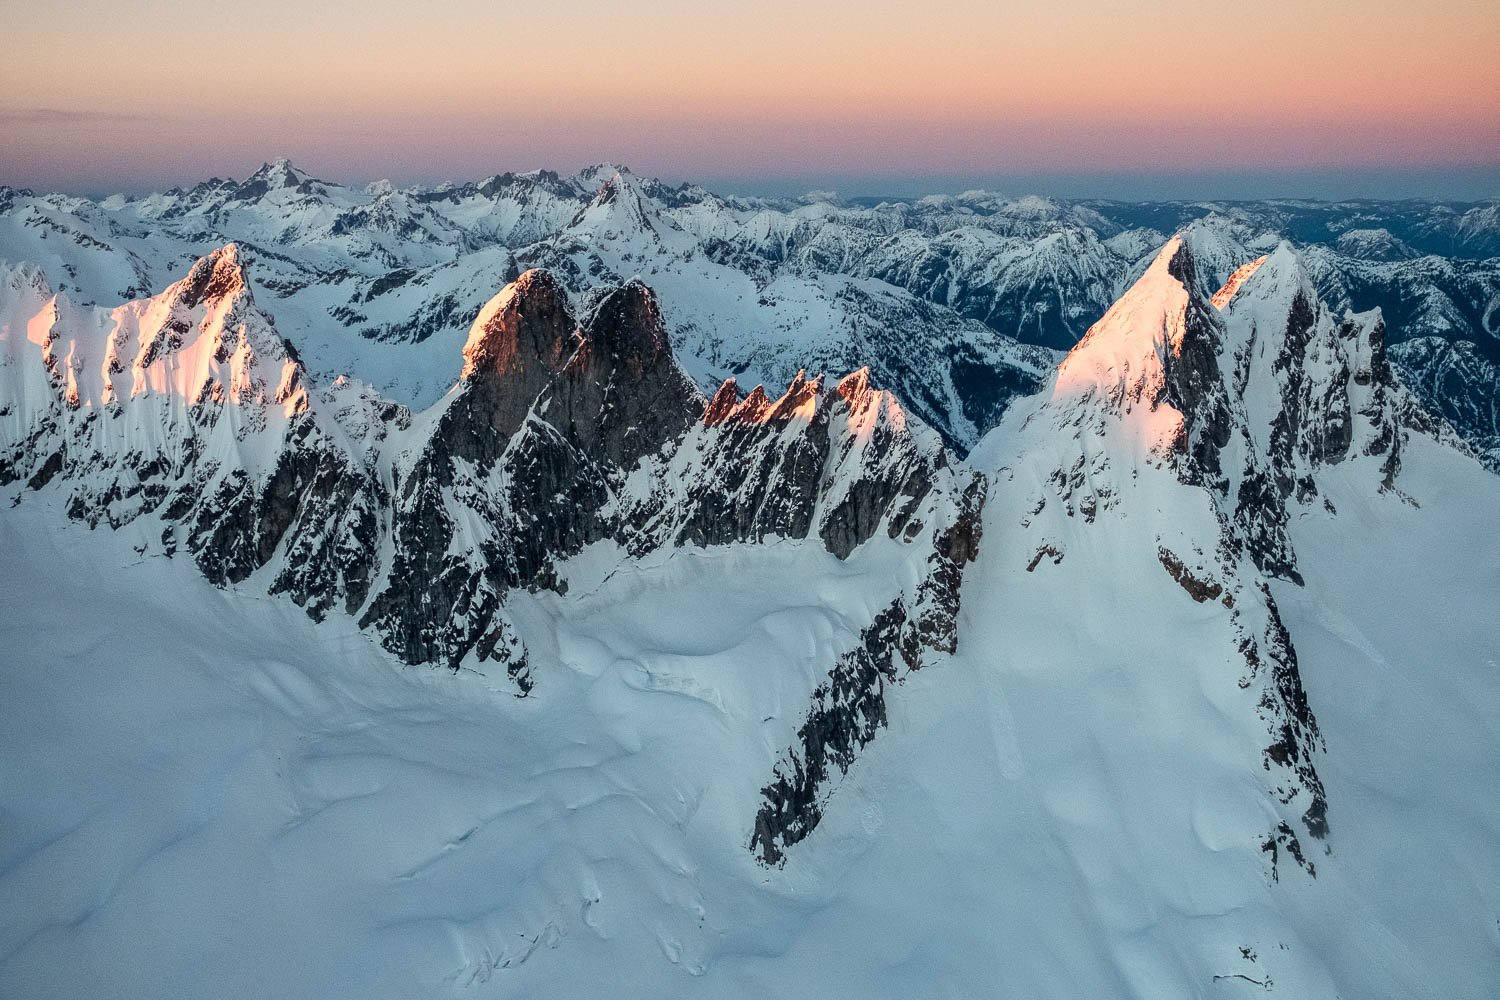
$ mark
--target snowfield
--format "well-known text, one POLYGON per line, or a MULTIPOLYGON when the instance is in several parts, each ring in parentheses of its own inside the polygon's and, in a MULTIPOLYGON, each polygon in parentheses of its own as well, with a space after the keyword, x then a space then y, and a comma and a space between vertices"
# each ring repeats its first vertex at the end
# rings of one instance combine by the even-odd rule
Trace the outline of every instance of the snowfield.
MULTIPOLYGON (((638 280, 571 289, 565 254, 496 288, 442 364, 451 388, 418 413, 356 379, 322 383, 265 305, 279 294, 234 243, 176 268, 162 291, 107 308, 76 301, 46 261, 0 268, 0 664, 0 997, 1103 997, 1490 998, 1500 991, 1500 482, 1394 374, 1381 311, 1352 312, 1319 297, 1315 259, 1280 241, 1250 256, 1215 223, 1188 226, 1166 241, 1060 364, 1039 368, 1040 391, 991 397, 997 422, 963 458, 923 416, 964 410, 956 396, 914 408, 872 368, 794 375, 784 393, 727 380, 703 393, 703 355, 678 360, 671 306, 694 288, 661 270, 665 296, 638 280)), ((578 218, 622 253, 646 227, 641 188, 614 175, 578 218)), ((917 310, 874 278, 795 277, 845 303, 858 293, 917 310)), ((369 206, 345 190, 293 205, 314 231, 369 206)), ((567 203, 544 198, 486 225, 527 232, 567 203)), ((848 345, 835 325, 804 341, 791 317, 779 348, 848 345)), ((860 344, 897 357, 902 328, 881 326, 860 344)), ((796 240, 784 216, 754 217, 766 239, 796 240)), ((933 339, 923 326, 920 349, 934 355, 980 341, 933 339)))
POLYGON ((3 575, 28 595, 3 626, 10 650, 3 691, 6 826, 2 992, 17 996, 426 996, 485 984, 508 995, 595 995, 604 981, 620 996, 693 989, 706 972, 726 995, 781 979, 776 957, 835 897, 836 877, 855 851, 833 849, 823 870, 772 879, 744 847, 760 781, 796 725, 819 668, 888 584, 879 557, 845 562, 789 544, 677 557, 591 582, 563 618, 555 601, 536 601, 520 618, 555 659, 547 693, 520 701, 479 674, 400 668, 367 637, 335 621, 316 626, 290 603, 213 590, 178 563, 136 556, 125 531, 113 536, 24 516, 4 519, 3 575))
POLYGON ((843 561, 794 543, 675 553, 632 567, 603 545, 570 563, 571 596, 529 599, 515 617, 550 666, 546 685, 518 700, 491 677, 400 667, 344 619, 316 625, 288 601, 213 589, 182 561, 138 556, 134 530, 89 532, 32 497, 0 519, 0 574, 13 596, 0 613, 8 666, 0 676, 0 993, 13 997, 244 996, 1246 996, 1272 989, 1294 997, 1487 997, 1500 979, 1500 730, 1500 626, 1492 612, 1500 583, 1500 542, 1489 525, 1494 478, 1445 448, 1409 450, 1408 500, 1367 491, 1367 469, 1351 468, 1327 489, 1338 514, 1307 510, 1293 525, 1309 586, 1277 588, 1330 749, 1324 767, 1335 831, 1312 879, 1288 863, 1271 883, 1256 836, 1266 820, 1232 672, 1211 636, 1224 609, 1195 604, 1165 574, 1120 576, 1166 512, 1132 508, 1128 531, 1077 534, 1044 589, 1016 549, 987 551, 967 586, 958 656, 910 677, 883 733, 838 788, 823 823, 780 870, 759 866, 744 845, 760 782, 794 730, 818 673, 886 597, 894 545, 843 561))

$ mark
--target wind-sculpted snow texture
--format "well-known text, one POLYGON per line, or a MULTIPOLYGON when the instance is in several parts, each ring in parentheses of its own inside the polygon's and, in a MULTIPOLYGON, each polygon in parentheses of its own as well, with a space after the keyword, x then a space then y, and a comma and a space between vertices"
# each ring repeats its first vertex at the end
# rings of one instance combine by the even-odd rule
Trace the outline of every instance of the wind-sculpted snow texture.
MULTIPOLYGON (((180 266, 185 276, 121 305, 87 305, 35 263, 0 273, 0 490, 11 571, 64 591, 89 577, 70 555, 52 578, 40 569, 56 530, 92 552, 133 552, 81 640, 119 660, 119 677, 42 663, 54 613, 6 618, 24 679, 0 705, 6 755, 41 773, 77 774, 37 727, 75 684, 184 681, 174 739, 208 748, 205 767, 152 764, 184 807, 137 820, 160 852, 95 863, 78 854, 50 795, 17 797, 19 860, 0 872, 0 940, 0 984, 34 987, 43 968, 88 994, 102 966, 139 985, 139 961, 196 933, 149 915, 194 878, 152 879, 159 866, 211 857, 257 929, 283 925, 248 886, 271 880, 293 910, 333 922, 354 959, 341 971, 267 929, 179 973, 187 994, 262 963, 282 992, 362 995, 471 989, 587 996, 606 973, 651 993, 921 992, 938 975, 955 995, 1197 995, 1249 980, 1301 995, 1366 995, 1389 987, 1467 997, 1500 972, 1492 945, 1500 814, 1479 789, 1500 761, 1485 720, 1499 705, 1492 572, 1449 565, 1455 553, 1494 548, 1483 531, 1500 485, 1394 375, 1381 314, 1330 307, 1310 256, 1280 242, 1243 255, 1211 221, 1170 237, 1030 395, 991 399, 998 422, 965 457, 949 447, 965 409, 954 382, 930 383, 920 413, 870 365, 835 378, 794 368, 780 390, 683 364, 672 301, 649 281, 572 268, 583 256, 552 253, 552 269, 499 265, 461 343, 370 340, 447 355, 448 392, 417 410, 348 375, 323 383, 283 332, 285 262, 233 243, 180 266), (245 624, 251 645, 202 675, 175 675, 176 653, 136 647, 196 607, 245 624), (381 662, 438 665, 435 701, 387 684, 381 662), (1441 652, 1396 627, 1402 600, 1442 622, 1441 652), (281 661, 322 638, 335 636, 324 671, 281 661), (71 870, 90 883, 57 895, 42 888, 71 870), (1398 944, 1438 927, 1431 950, 1398 944)), ((356 234, 372 254, 443 254, 450 213, 482 204, 482 191, 348 193, 276 166, 247 187, 226 183, 149 202, 152 213, 207 232, 278 197, 319 241, 356 234)), ((494 181, 529 198, 464 230, 527 235, 581 226, 616 254, 641 235, 715 241, 715 256, 744 255, 701 195, 610 174, 580 208, 577 183, 548 175, 494 181)), ((838 247, 769 215, 759 222, 781 261, 838 247)), ((846 275, 829 301, 929 303, 846 275)), ((706 285, 665 268, 654 273, 681 302, 706 285)), ((109 818, 84 781, 79 810, 109 818)), ((125 734, 118 752, 134 761, 142 736, 125 734)))

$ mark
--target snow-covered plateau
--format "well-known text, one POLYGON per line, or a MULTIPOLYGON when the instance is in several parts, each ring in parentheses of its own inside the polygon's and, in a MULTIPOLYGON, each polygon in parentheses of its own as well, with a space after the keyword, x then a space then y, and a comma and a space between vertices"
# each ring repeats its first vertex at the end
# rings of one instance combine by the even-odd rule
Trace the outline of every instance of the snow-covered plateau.
MULTIPOLYGON (((1248 208, 1157 231, 1169 209, 972 197, 870 207, 737 201, 598 168, 572 179, 539 172, 446 189, 340 188, 274 163, 248 181, 104 202, 0 192, 0 695, 0 995, 22 997, 841 996, 1491 998, 1500 988, 1500 481, 1487 467, 1483 379, 1495 304, 1468 331, 1402 333, 1383 309, 1358 310, 1357 268, 1444 267, 1483 287, 1483 214, 1396 221, 1365 204, 1325 244, 1255 233, 1248 208), (1009 253, 1070 268, 1042 299, 1006 296, 1009 253), (1043 301, 1045 323, 981 306, 1043 301), (1426 383, 1392 357, 1409 345, 1426 383)), ((1334 224, 1315 206, 1261 205, 1287 228, 1334 224)))

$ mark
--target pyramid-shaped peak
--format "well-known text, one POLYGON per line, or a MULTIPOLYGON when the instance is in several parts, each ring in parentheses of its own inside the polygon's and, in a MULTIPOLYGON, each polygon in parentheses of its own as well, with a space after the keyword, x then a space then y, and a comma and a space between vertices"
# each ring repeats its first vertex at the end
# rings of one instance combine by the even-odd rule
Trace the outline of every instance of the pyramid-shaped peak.
POLYGON ((320 182, 312 178, 284 157, 264 164, 233 191, 232 200, 248 202, 258 200, 279 191, 289 191, 301 194, 319 194, 324 193, 320 182))
POLYGON ((659 224, 672 228, 671 222, 656 213, 641 181, 624 168, 601 165, 586 170, 578 176, 582 190, 594 187, 591 200, 579 209, 568 225, 577 232, 608 238, 643 233, 656 238, 659 224))
POLYGON ((309 174, 294 165, 289 158, 280 157, 262 165, 248 180, 263 180, 273 189, 283 187, 296 187, 310 178, 309 174))
POLYGON ((1120 385, 1131 398, 1157 397, 1163 384, 1168 359, 1181 357, 1189 339, 1201 337, 1217 327, 1217 313, 1199 282, 1198 261, 1191 241, 1182 232, 1169 239, 1143 274, 1089 330, 1059 366, 1054 395, 1073 396, 1098 391, 1118 397, 1120 385))
POLYGON ((629 203, 632 211, 639 211, 641 201, 646 197, 645 185, 641 179, 623 167, 609 167, 605 165, 597 168, 601 173, 595 181, 597 187, 592 200, 593 206, 605 206, 624 201, 629 203))

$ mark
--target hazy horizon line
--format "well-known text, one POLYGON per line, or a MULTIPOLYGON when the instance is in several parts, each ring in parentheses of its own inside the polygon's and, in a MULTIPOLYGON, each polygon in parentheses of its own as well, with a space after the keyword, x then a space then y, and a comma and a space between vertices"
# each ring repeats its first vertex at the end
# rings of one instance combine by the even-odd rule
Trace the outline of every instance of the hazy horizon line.
MULTIPOLYGON (((550 170, 566 178, 601 163, 623 167, 637 176, 675 185, 693 184, 720 195, 785 199, 815 195, 848 200, 888 199, 906 201, 929 196, 957 196, 974 190, 1006 197, 1038 196, 1077 201, 1255 201, 1288 200, 1326 202, 1366 200, 1385 201, 1483 202, 1500 200, 1500 164, 1441 168, 1370 167, 1340 170, 1314 169, 1080 172, 1026 172, 898 174, 789 174, 783 177, 740 177, 709 172, 696 177, 679 171, 644 170, 608 157, 572 168, 549 165, 504 168, 473 176, 445 176, 437 171, 412 171, 392 177, 355 177, 352 170, 321 170, 293 157, 293 165, 318 180, 355 188, 386 181, 402 188, 476 182, 501 174, 550 170)), ((0 185, 39 192, 65 194, 98 200, 117 195, 138 196, 191 186, 215 178, 245 180, 263 164, 189 178, 124 178, 114 183, 81 181, 49 184, 40 178, 23 178, 14 182, 0 176, 0 185)), ((262 162, 267 164, 286 157, 270 156, 262 162)))

